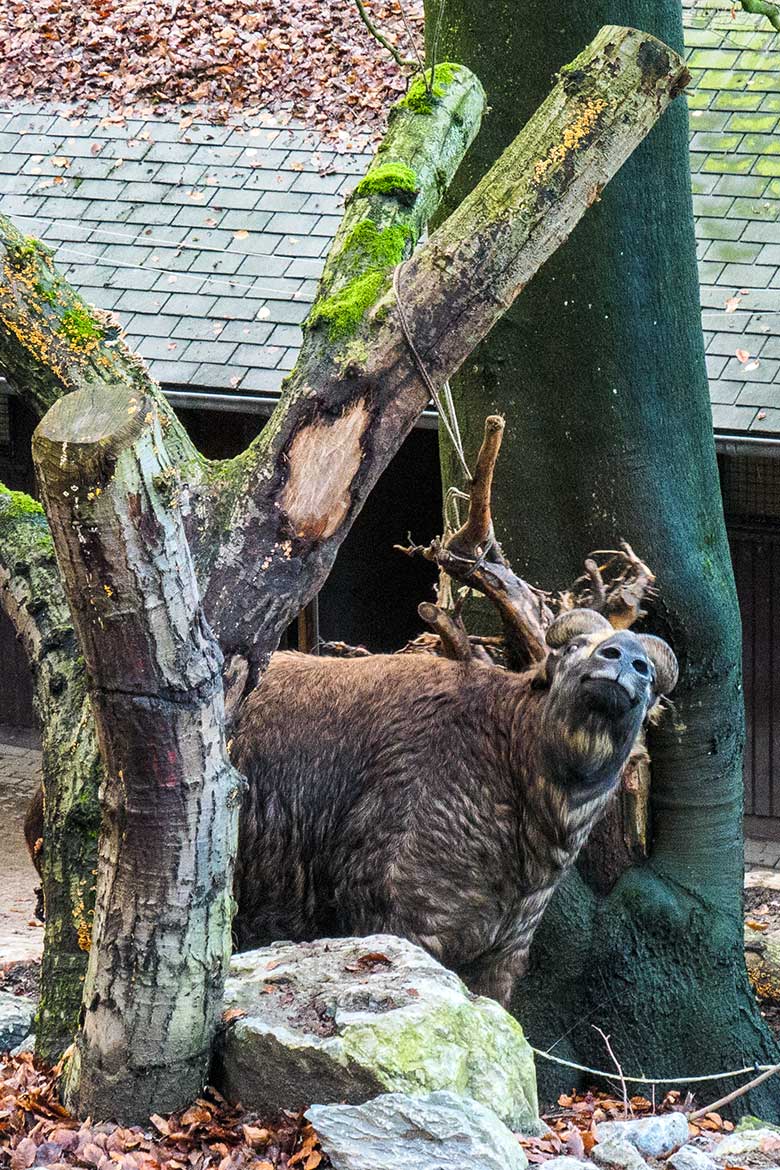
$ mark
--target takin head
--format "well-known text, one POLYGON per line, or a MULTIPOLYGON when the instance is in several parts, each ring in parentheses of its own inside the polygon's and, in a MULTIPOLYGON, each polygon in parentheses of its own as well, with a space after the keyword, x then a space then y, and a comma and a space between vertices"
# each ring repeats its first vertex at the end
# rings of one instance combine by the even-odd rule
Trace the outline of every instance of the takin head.
POLYGON ((676 656, 661 638, 614 629, 605 618, 594 610, 576 609, 560 615, 545 634, 551 651, 544 664, 540 684, 550 688, 540 714, 541 752, 544 772, 567 789, 571 799, 589 800, 614 783, 649 716, 656 710, 660 698, 673 690, 679 674, 676 656))

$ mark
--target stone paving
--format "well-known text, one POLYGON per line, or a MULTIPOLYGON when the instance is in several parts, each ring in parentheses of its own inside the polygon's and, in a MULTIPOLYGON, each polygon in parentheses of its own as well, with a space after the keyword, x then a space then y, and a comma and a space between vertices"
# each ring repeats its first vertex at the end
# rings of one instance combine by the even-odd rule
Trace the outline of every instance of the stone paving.
POLYGON ((37 875, 30 861, 23 835, 23 822, 28 803, 40 780, 41 758, 39 751, 10 729, 0 728, 0 824, 2 828, 3 867, 0 888, 0 965, 13 961, 38 958, 42 952, 43 928, 34 920, 35 900, 34 888, 38 885, 37 875))

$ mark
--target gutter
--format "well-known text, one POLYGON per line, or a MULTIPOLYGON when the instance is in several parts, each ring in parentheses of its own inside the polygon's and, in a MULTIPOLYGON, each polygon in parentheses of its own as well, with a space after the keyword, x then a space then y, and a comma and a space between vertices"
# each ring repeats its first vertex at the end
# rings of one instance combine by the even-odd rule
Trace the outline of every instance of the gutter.
POLYGON ((715 436, 716 453, 731 456, 748 454, 770 458, 780 458, 780 435, 776 437, 769 435, 753 435, 716 431, 715 436))

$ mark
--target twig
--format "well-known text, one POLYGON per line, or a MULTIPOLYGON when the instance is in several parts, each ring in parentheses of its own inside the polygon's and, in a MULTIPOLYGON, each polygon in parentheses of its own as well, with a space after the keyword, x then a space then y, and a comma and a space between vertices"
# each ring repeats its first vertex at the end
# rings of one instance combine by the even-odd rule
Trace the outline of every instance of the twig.
POLYGON ((741 0, 741 6, 747 13, 761 15, 765 15, 775 29, 780 32, 780 5, 774 3, 769 0, 741 0))
POLYGON ((688 1115, 688 1120, 694 1122, 709 1113, 717 1111, 753 1089, 772 1076, 780 1073, 780 1063, 767 1069, 754 1079, 704 1108, 688 1115))
POLYGON ((391 42, 384 36, 368 15, 363 0, 355 0, 355 5, 364 24, 370 33, 385 50, 391 54, 399 68, 414 68, 418 62, 403 57, 391 42))
POLYGON ((603 1032, 598 1026, 592 1025, 602 1038, 608 1053, 616 1068, 620 1080, 623 1099, 624 1115, 624 1119, 628 1119, 631 1110, 626 1081, 622 1068, 612 1048, 610 1041, 610 1037, 603 1032))
POLYGON ((423 81, 429 94, 432 92, 432 79, 429 87, 429 83, 426 77, 424 61, 419 51, 413 31, 407 15, 403 0, 399 0, 399 6, 403 22, 419 68, 422 74, 423 81))

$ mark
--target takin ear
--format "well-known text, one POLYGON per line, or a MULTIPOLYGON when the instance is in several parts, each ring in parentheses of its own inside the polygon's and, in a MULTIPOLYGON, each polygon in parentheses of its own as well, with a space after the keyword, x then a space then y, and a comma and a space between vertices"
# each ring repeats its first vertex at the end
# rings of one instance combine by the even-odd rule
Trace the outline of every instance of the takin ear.
POLYGON ((550 651, 544 660, 536 663, 531 683, 532 689, 536 690, 547 689, 551 686, 560 658, 560 654, 555 651, 550 651))

